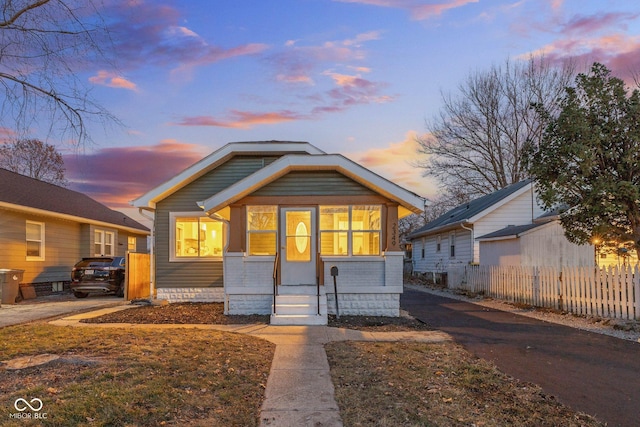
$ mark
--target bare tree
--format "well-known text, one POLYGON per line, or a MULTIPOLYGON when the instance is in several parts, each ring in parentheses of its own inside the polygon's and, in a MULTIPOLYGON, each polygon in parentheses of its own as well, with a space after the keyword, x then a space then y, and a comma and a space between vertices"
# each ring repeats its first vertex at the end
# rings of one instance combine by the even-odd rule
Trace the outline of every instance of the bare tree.
POLYGON ((442 100, 444 105, 438 115, 427 124, 428 134, 419 140, 420 152, 427 155, 427 159, 416 166, 424 169, 424 175, 438 178, 445 194, 457 199, 469 199, 493 192, 527 177, 526 172, 521 166, 522 151, 527 142, 539 141, 545 125, 531 107, 535 104, 549 106, 562 94, 564 87, 570 83, 575 75, 573 66, 569 64, 559 67, 553 66, 543 58, 532 57, 527 61, 506 61, 504 66, 493 66, 489 71, 472 73, 458 88, 458 95, 442 94, 442 100))
POLYGON ((53 145, 47 144, 35 139, 24 139, 1 145, 0 146, 0 167, 14 172, 57 185, 66 186, 67 182, 64 175, 65 171, 63 158, 53 145))
POLYGON ((88 139, 87 119, 97 119, 102 122, 117 122, 113 116, 91 99, 88 85, 79 79, 78 72, 87 70, 90 64, 107 61, 105 46, 109 46, 110 42, 107 27, 100 16, 98 8, 100 0, 4 0, 0 6, 0 83, 3 96, 0 101, 0 124, 24 134, 32 129, 35 124, 41 125, 44 119, 48 126, 45 131, 61 139, 68 138, 75 142, 80 143, 88 139))

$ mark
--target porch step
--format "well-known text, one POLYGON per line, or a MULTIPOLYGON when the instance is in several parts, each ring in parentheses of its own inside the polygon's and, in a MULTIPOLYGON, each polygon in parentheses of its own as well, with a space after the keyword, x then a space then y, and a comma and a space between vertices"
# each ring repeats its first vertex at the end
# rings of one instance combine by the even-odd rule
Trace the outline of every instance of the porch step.
POLYGON ((297 286, 280 286, 275 301, 275 311, 273 306, 272 309, 271 324, 276 325, 327 325, 327 304, 326 295, 321 287, 320 297, 318 298, 316 285, 308 286, 299 285, 297 286), (319 315, 318 312, 318 301, 319 303, 319 315))
POLYGON ((270 324, 275 325, 286 326, 284 325, 293 326, 323 325, 327 325, 328 321, 326 313, 323 315, 295 315, 273 314, 271 315, 270 324))
MULTIPOLYGON (((278 295, 311 295, 316 296, 318 291, 318 287, 314 284, 301 284, 297 285, 278 285, 278 295)), ((325 293, 325 286, 319 286, 320 295, 322 295, 325 293)))

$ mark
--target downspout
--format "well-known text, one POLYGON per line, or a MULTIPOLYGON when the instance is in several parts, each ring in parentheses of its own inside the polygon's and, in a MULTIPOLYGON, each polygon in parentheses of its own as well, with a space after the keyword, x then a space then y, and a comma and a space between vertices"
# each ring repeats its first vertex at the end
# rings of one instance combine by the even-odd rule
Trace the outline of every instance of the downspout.
POLYGON ((465 226, 465 223, 469 223, 467 219, 460 224, 463 229, 471 232, 471 241, 472 259, 472 263, 475 263, 475 244, 474 233, 474 229, 465 226))
POLYGON ((148 208, 139 207, 138 211, 141 216, 148 220, 152 223, 150 239, 151 239, 150 246, 150 298, 153 299, 155 298, 155 210, 148 208), (146 210, 154 212, 153 217, 146 214, 146 210))

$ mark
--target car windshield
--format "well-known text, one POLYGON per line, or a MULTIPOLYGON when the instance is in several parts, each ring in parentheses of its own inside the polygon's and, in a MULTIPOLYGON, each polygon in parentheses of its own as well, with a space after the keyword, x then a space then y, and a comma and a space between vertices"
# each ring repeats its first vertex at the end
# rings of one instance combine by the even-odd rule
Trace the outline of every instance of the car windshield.
POLYGON ((77 266, 75 267, 95 267, 107 267, 111 265, 113 261, 113 259, 108 258, 110 259, 90 259, 84 260, 75 265, 77 266))

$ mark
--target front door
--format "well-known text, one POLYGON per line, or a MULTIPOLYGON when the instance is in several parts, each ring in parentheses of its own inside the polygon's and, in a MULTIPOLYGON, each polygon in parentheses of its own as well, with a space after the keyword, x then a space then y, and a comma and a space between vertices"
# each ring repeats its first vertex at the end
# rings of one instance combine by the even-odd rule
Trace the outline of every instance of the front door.
POLYGON ((316 280, 316 231, 315 218, 316 212, 315 208, 303 207, 297 208, 282 208, 281 213, 280 235, 281 261, 281 284, 286 285, 315 284, 316 280))

